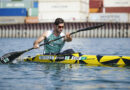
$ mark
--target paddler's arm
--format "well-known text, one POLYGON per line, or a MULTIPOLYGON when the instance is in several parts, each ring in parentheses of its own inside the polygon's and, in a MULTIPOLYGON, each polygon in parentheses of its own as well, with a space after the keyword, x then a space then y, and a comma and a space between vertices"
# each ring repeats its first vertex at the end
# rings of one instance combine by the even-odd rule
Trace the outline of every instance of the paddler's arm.
POLYGON ((70 33, 66 33, 64 40, 65 41, 69 42, 72 41, 72 36, 71 38, 70 33))
POLYGON ((37 49, 38 47, 39 49, 39 44, 46 38, 47 32, 44 32, 38 39, 34 41, 33 48, 37 49))

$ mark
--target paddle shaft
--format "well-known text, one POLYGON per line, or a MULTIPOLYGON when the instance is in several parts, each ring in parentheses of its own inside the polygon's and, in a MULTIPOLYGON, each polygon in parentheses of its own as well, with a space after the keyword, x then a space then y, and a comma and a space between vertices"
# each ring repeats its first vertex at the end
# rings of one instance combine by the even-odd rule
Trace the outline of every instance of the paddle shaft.
MULTIPOLYGON (((84 31, 91 30, 104 26, 104 24, 99 25, 95 26, 82 29, 80 29, 74 32, 71 32, 70 35, 72 35, 79 32, 84 31)), ((65 37, 66 36, 62 36, 62 37, 52 40, 46 43, 41 44, 38 46, 42 46, 50 43, 60 39, 65 37)), ((32 48, 25 50, 25 52, 35 49, 33 47, 32 48)))
MULTIPOLYGON (((18 57, 24 53, 34 49, 33 47, 31 48, 26 50, 14 52, 8 53, 4 55, 1 57, 0 58, 0 62, 4 64, 10 63, 11 62, 18 57)), ((72 35, 79 32, 84 31, 91 30, 104 26, 104 24, 102 24, 100 25, 94 26, 82 29, 78 30, 74 32, 70 33, 70 35, 72 35)), ((46 43, 41 44, 38 46, 42 46, 48 44, 52 42, 60 39, 65 37, 66 36, 62 36, 62 37, 52 40, 46 43)))

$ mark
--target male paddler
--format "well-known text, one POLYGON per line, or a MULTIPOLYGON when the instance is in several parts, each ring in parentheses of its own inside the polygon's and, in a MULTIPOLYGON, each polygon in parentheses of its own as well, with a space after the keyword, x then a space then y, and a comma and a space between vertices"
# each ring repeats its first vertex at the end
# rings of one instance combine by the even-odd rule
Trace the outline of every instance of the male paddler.
MULTIPOLYGON (((41 43, 44 39, 44 43, 45 43, 52 40, 56 39, 60 37, 65 36, 65 38, 62 38, 58 40, 52 42, 48 44, 44 45, 44 54, 56 54, 61 52, 61 50, 63 47, 65 43, 66 42, 68 42, 72 41, 72 36, 71 38, 70 33, 67 33, 65 34, 62 32, 64 27, 64 20, 61 18, 57 18, 54 23, 53 28, 53 30, 49 30, 44 32, 34 43, 34 47, 33 45, 34 48, 39 48, 40 41, 41 43)), ((69 50, 66 51, 69 52, 69 50)))

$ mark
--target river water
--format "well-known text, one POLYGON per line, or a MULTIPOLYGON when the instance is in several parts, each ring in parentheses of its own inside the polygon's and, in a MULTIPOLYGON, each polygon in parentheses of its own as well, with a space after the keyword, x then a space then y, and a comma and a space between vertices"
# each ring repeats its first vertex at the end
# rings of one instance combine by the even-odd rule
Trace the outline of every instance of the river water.
MULTIPOLYGON (((129 66, 125 67, 117 67, 93 66, 89 66, 82 64, 72 64, 74 65, 68 64, 58 64, 38 63, 18 62, 14 64, 3 65, 5 64, 0 64, 0 90, 119 90, 130 90, 130 68, 129 66)), ((87 54, 98 55, 96 54, 105 55, 126 55, 130 56, 130 38, 113 38, 115 39, 109 38, 92 38, 94 39, 86 38, 74 38, 72 42, 66 43, 64 48, 62 49, 64 50, 69 49, 71 48, 75 50, 75 52, 82 52, 83 54, 87 54)), ((35 38, 1 38, 0 41, 0 57, 6 53, 16 51, 24 50, 32 47, 35 38)), ((35 55, 43 52, 43 47, 41 47, 41 48, 30 51, 22 55, 21 58, 29 56, 35 56, 35 55)))

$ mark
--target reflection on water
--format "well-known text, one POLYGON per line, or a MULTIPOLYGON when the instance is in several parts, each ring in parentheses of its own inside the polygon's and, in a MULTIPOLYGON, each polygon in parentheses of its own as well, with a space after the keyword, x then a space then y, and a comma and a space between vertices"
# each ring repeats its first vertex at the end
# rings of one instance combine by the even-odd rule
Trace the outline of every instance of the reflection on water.
MULTIPOLYGON (((92 90, 90 89, 98 90, 102 89, 103 90, 111 90, 120 89, 125 90, 123 89, 129 90, 130 88, 130 68, 129 66, 125 67, 118 67, 114 66, 112 67, 107 65, 103 66, 90 65, 80 64, 72 64, 74 65, 68 64, 41 63, 37 63, 19 62, 20 63, 5 65, 1 64, 0 66, 0 70, 1 74, 0 75, 0 90, 52 90, 92 90)), ((76 51, 78 51, 86 54, 102 54, 129 55, 130 51, 129 45, 130 45, 129 39, 84 39, 80 38, 82 39, 74 39, 72 43, 67 43, 65 47, 62 49, 64 50, 68 48, 72 48, 76 51)), ((0 39, 0 56, 1 56, 6 53, 13 51, 17 51, 27 49, 33 46, 32 45, 32 44, 35 39, 0 39)), ((43 52, 42 48, 41 48, 37 50, 33 50, 21 56, 24 57, 29 55, 32 56, 38 54, 36 53, 41 53, 43 52)))
POLYGON ((76 90, 95 89, 121 89, 125 88, 126 89, 130 89, 129 82, 130 84, 129 77, 130 79, 129 73, 130 75, 130 68, 128 67, 129 68, 123 67, 125 68, 114 67, 110 67, 94 66, 90 66, 78 64, 72 64, 74 65, 68 64, 53 64, 45 63, 47 64, 33 63, 21 63, 19 64, 3 65, 3 67, 1 70, 3 69, 4 71, 1 76, 0 79, 1 83, 0 88, 6 89, 10 88, 11 89, 18 89, 18 88, 22 90, 26 89, 39 90, 44 90, 42 89, 49 90, 53 90, 51 89, 58 90, 56 89, 63 90, 76 90), (8 72, 6 71, 7 69, 8 71, 8 72))

